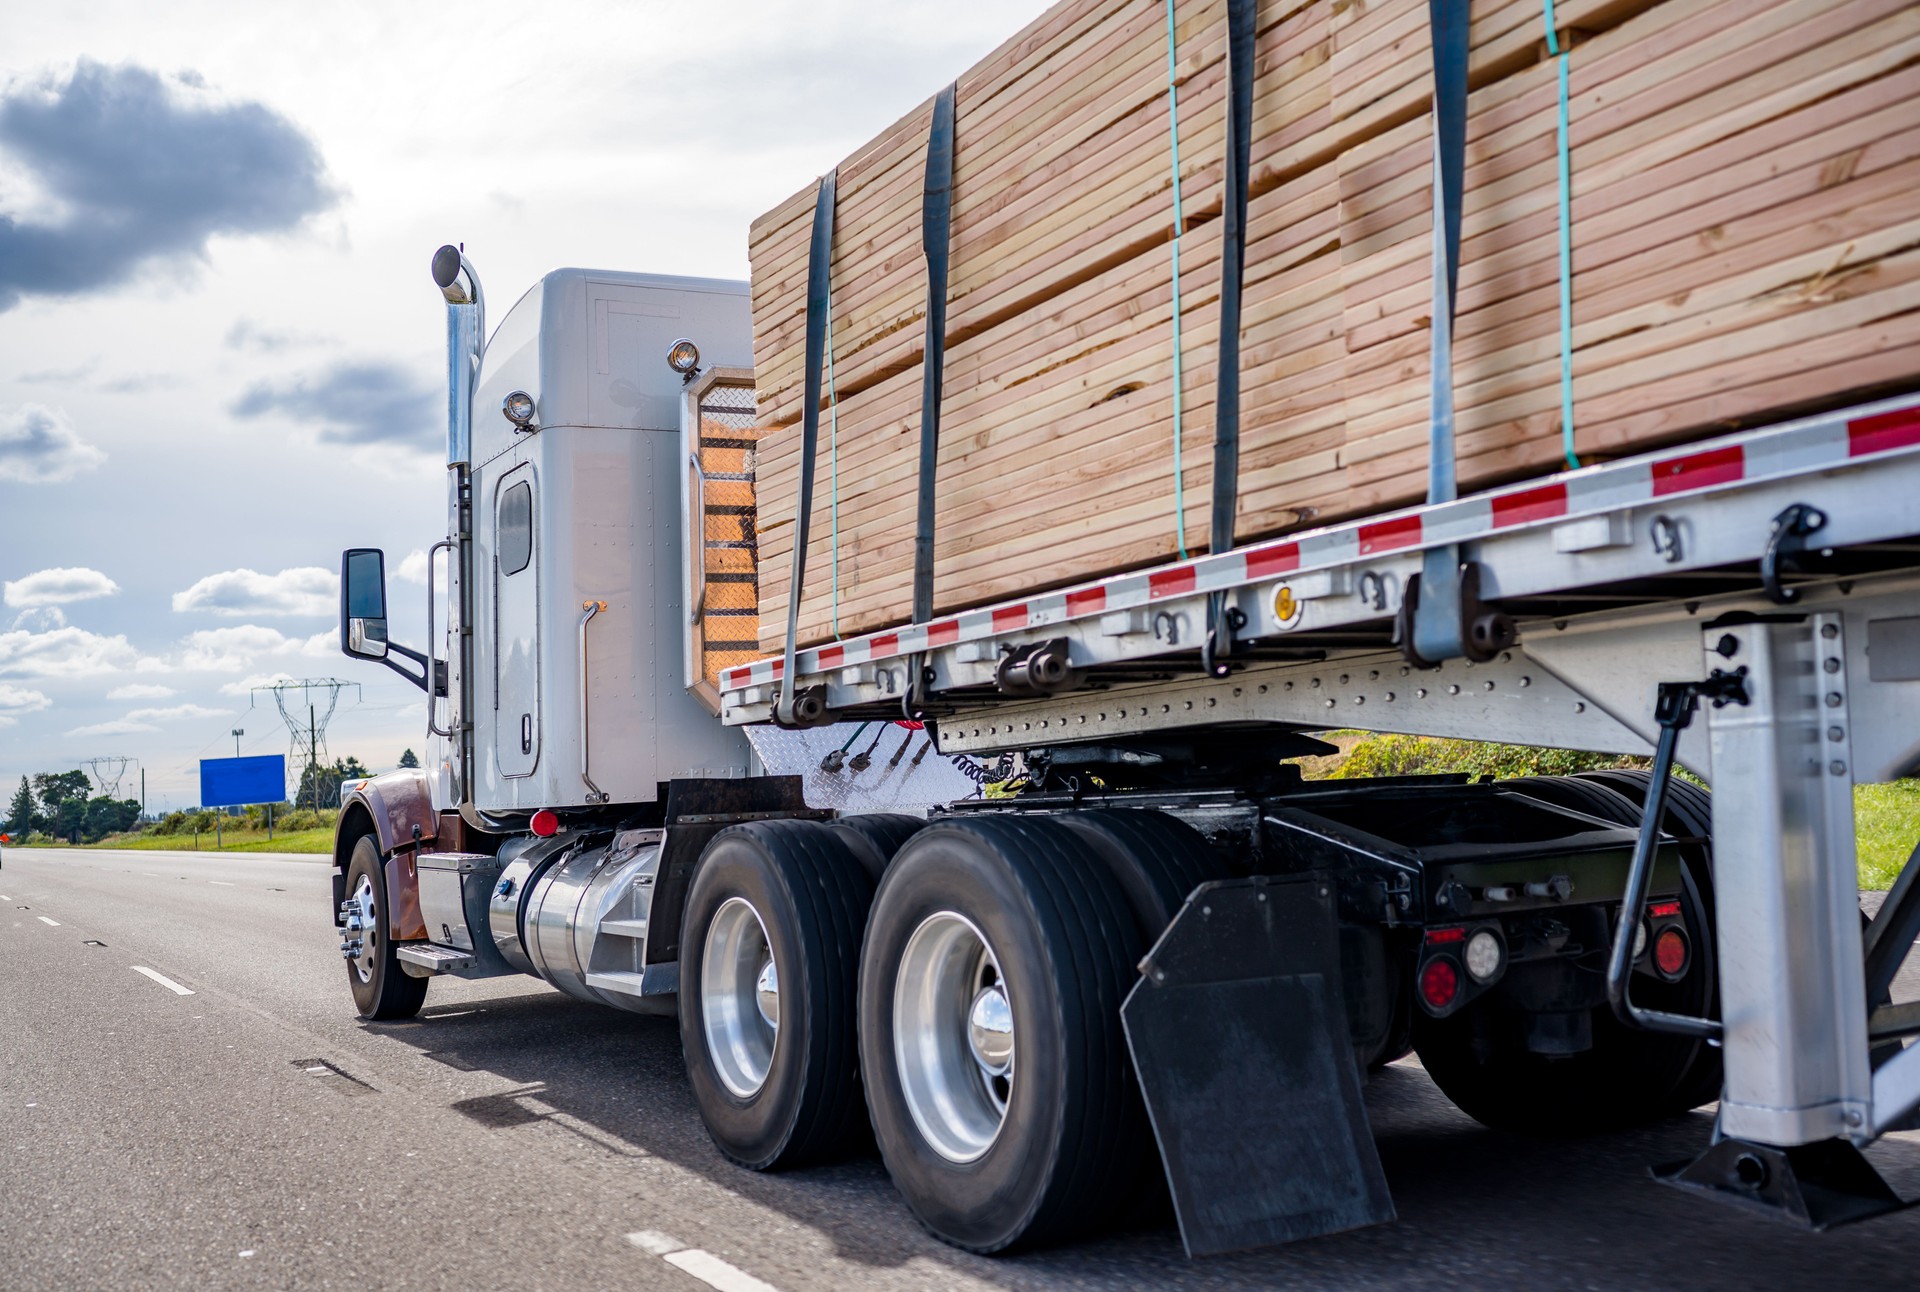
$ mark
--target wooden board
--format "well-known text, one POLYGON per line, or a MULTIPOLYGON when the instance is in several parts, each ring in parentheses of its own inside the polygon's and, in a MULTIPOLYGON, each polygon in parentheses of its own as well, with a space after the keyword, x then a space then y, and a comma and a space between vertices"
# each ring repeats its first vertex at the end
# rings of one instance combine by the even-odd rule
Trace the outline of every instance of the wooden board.
MULTIPOLYGON (((948 323, 949 346, 1171 238, 1172 228, 1165 10, 1160 0, 1129 0, 1119 5, 1059 5, 1015 43, 1024 60, 1001 50, 957 82, 955 181, 948 323)), ((1251 191, 1262 194, 1423 110, 1431 86, 1424 0, 1386 0, 1367 6, 1324 0, 1275 0, 1259 7, 1251 191), (1410 22, 1417 38, 1399 36, 1410 22)), ((840 166, 834 261, 835 377, 849 396, 919 361, 923 341, 925 277, 920 245, 920 206, 929 103, 840 166)), ((807 255, 815 189, 810 185, 755 223, 752 239, 756 365, 762 419, 771 426, 800 416, 807 255)), ((1195 0, 1175 7, 1183 200, 1189 221, 1206 221, 1220 213, 1219 160, 1224 143, 1225 0, 1195 0)), ((1529 62, 1544 33, 1536 0, 1483 0, 1474 13, 1474 76, 1486 81, 1529 62)), ((1650 0, 1563 0, 1557 10, 1563 22, 1601 28, 1645 7, 1650 0)))
MULTIPOLYGON (((1578 32, 1571 68, 1575 443, 1583 457, 1618 455, 1920 381, 1920 12, 1901 0, 1668 0, 1558 7, 1578 32)), ((1060 5, 960 81, 955 258, 938 481, 935 605, 943 613, 1204 550, 1209 518, 1219 267, 1218 172, 1223 3, 1180 5, 1182 162, 1194 217, 1181 245, 1182 467, 1176 492, 1163 7, 1060 5)), ((1430 71, 1424 0, 1334 5, 1264 5, 1244 298, 1238 542, 1419 501, 1426 487, 1431 231, 1430 71)), ((824 416, 800 635, 809 643, 904 622, 911 599, 924 273, 917 240, 925 110, 848 160, 835 247, 835 379, 832 418, 824 416)), ((1562 466, 1555 82, 1536 3, 1476 3, 1463 252, 1455 349, 1460 477, 1469 488, 1562 466)), ((755 224, 760 646, 781 646, 792 558, 808 188, 755 224)))

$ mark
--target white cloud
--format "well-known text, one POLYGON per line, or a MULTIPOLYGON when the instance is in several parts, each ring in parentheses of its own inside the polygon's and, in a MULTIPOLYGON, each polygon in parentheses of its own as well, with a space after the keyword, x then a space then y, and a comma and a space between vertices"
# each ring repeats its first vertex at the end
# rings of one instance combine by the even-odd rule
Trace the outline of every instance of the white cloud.
POLYGON ((193 632, 183 640, 183 650, 176 660, 180 668, 191 671, 239 672, 253 668, 259 660, 279 656, 317 657, 332 653, 336 635, 329 630, 305 638, 286 635, 271 627, 248 624, 193 632))
POLYGON ((45 606, 23 611, 15 617, 10 626, 12 629, 34 632, 44 632, 66 626, 68 621, 63 611, 58 606, 45 606))
POLYGON ((338 575, 322 567, 296 567, 266 575, 244 567, 207 576, 172 597, 172 608, 177 612, 204 611, 229 618, 254 615, 333 616, 338 608, 338 575))
POLYGON ((185 719, 199 719, 229 716, 233 710, 221 708, 211 708, 192 703, 183 703, 178 705, 162 708, 143 708, 130 711, 126 716, 128 721, 141 722, 161 722, 185 719))
POLYGON ((240 696, 249 695, 255 688, 270 686, 283 682, 295 680, 291 674, 284 672, 251 674, 239 680, 223 684, 219 689, 221 694, 240 696))
POLYGON ((103 636, 75 627, 62 627, 42 632, 19 630, 0 632, 0 676, 33 677, 83 677, 129 670, 141 672, 166 671, 164 662, 141 655, 123 635, 103 636))
POLYGON ((173 688, 155 684, 136 684, 120 686, 108 692, 105 698, 118 701, 168 698, 176 693, 173 688))
POLYGON ((6 606, 18 608, 47 607, 114 595, 120 591, 119 586, 104 573, 86 567, 57 567, 38 571, 4 583, 3 595, 6 606))
POLYGON ((47 709, 51 704, 50 699, 41 692, 0 683, 0 727, 14 726, 20 715, 47 709))
POLYGON ((0 416, 0 478, 28 484, 59 483, 99 466, 107 456, 102 450, 82 440, 73 429, 65 413, 34 404, 25 404, 16 410, 0 416))
POLYGON ((69 729, 65 734, 70 737, 86 737, 157 732, 159 728, 147 723, 123 719, 104 722, 69 729))
POLYGON ((429 557, 424 549, 414 549, 399 563, 394 572, 397 579, 402 581, 425 586, 428 579, 429 557))

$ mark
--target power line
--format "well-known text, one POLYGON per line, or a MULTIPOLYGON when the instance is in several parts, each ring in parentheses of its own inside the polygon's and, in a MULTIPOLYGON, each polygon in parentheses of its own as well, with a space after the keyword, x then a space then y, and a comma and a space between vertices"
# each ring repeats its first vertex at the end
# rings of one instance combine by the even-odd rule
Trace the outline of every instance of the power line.
POLYGON ((262 691, 272 695, 279 715, 287 727, 291 739, 290 761, 296 772, 294 779, 296 787, 309 782, 308 769, 312 769, 311 784, 315 811, 319 808, 319 772, 326 764, 325 730, 336 709, 341 692, 349 688, 354 689, 356 705, 360 699, 360 684, 333 678, 290 680, 253 688, 252 693, 256 698, 262 691))
POLYGON ((119 799, 120 783, 128 768, 135 760, 128 756, 113 755, 90 758, 85 760, 102 795, 112 799, 119 799))

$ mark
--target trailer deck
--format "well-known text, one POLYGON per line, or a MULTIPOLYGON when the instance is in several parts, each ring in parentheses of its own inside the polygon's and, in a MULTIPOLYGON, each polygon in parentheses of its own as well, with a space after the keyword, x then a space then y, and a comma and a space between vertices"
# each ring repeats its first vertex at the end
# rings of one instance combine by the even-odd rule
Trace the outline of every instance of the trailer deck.
MULTIPOLYGON (((1026 708, 1033 692, 1010 694, 996 682, 1002 660, 1038 644, 1064 638, 1070 668, 1103 687, 1201 674, 1198 648, 1215 594, 1247 616, 1232 658, 1247 665, 1394 654, 1393 623, 1424 551, 1453 544, 1481 568, 1480 596, 1525 623, 1764 591, 1762 567, 1771 549, 1780 557, 1778 585, 1920 564, 1920 515, 1904 501, 1920 497, 1920 398, 1910 395, 1568 472, 1443 503, 1402 510, 798 651, 797 684, 825 686, 829 709, 850 718, 899 716, 916 658, 927 673, 923 702, 940 723, 942 749, 1010 749, 1036 729, 1006 722, 1007 707, 1026 708), (1797 504, 1811 508, 1821 523, 1810 535, 1776 537, 1774 521, 1797 504)), ((721 674, 722 717, 729 725, 770 721, 784 662, 775 656, 721 674)), ((1321 725, 1381 725, 1381 709, 1416 697, 1377 685, 1348 691, 1344 703, 1376 705, 1365 713, 1321 714, 1321 725)), ((1642 724, 1641 738, 1626 746, 1594 730, 1592 748, 1646 750, 1653 732, 1642 724)), ((1518 739, 1500 722, 1480 738, 1518 739)), ((1330 694, 1313 698, 1321 709, 1342 707, 1330 694)), ((1420 730, 1388 719, 1385 730, 1420 730)))

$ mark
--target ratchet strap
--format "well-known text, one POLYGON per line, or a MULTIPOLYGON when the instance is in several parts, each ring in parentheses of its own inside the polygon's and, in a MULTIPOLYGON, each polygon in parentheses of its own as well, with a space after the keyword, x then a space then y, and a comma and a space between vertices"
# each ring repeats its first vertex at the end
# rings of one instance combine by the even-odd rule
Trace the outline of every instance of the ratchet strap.
MULTIPOLYGON (((914 554, 913 623, 926 623, 934 616, 934 538, 939 427, 943 388, 955 135, 955 85, 950 84, 936 95, 929 135, 923 193, 922 238, 927 270, 926 330, 923 351, 923 380, 917 514, 914 554)), ((924 714, 925 657, 916 654, 909 663, 909 678, 901 701, 905 719, 918 721, 924 714)))
MULTIPOLYGON (((1250 150, 1255 69, 1256 0, 1228 0, 1228 107, 1225 150, 1222 256, 1210 549, 1215 555, 1234 547, 1238 479, 1241 303, 1250 176, 1250 150)), ((1234 630, 1245 624, 1244 611, 1226 606, 1223 592, 1210 595, 1207 632, 1202 647, 1203 665, 1210 676, 1226 677, 1234 630)))
POLYGON ((773 716, 781 726, 813 725, 825 719, 824 697, 817 690, 803 700, 795 688, 796 644, 810 525, 814 469, 819 433, 822 370, 828 325, 830 271, 837 170, 830 172, 820 181, 813 220, 809 260, 804 348, 806 368, 798 499, 791 563, 787 626, 780 689, 773 716))
POLYGON ((917 524, 914 554, 913 623, 926 623, 933 615, 935 492, 940 414, 942 401, 952 197, 952 181, 955 126, 955 85, 949 85, 936 96, 928 145, 922 212, 923 249, 928 274, 923 369, 917 524))
MULTIPOLYGON (((1433 115, 1433 302, 1430 327, 1430 367, 1429 504, 1451 502, 1458 496, 1452 346, 1459 271, 1468 98, 1470 0, 1430 0, 1434 84, 1433 115)), ((1396 640, 1410 662, 1432 667, 1449 658, 1488 659, 1514 641, 1512 620, 1480 603, 1478 566, 1463 564, 1460 545, 1450 544, 1426 550, 1420 574, 1409 577, 1396 629, 1396 640)))

